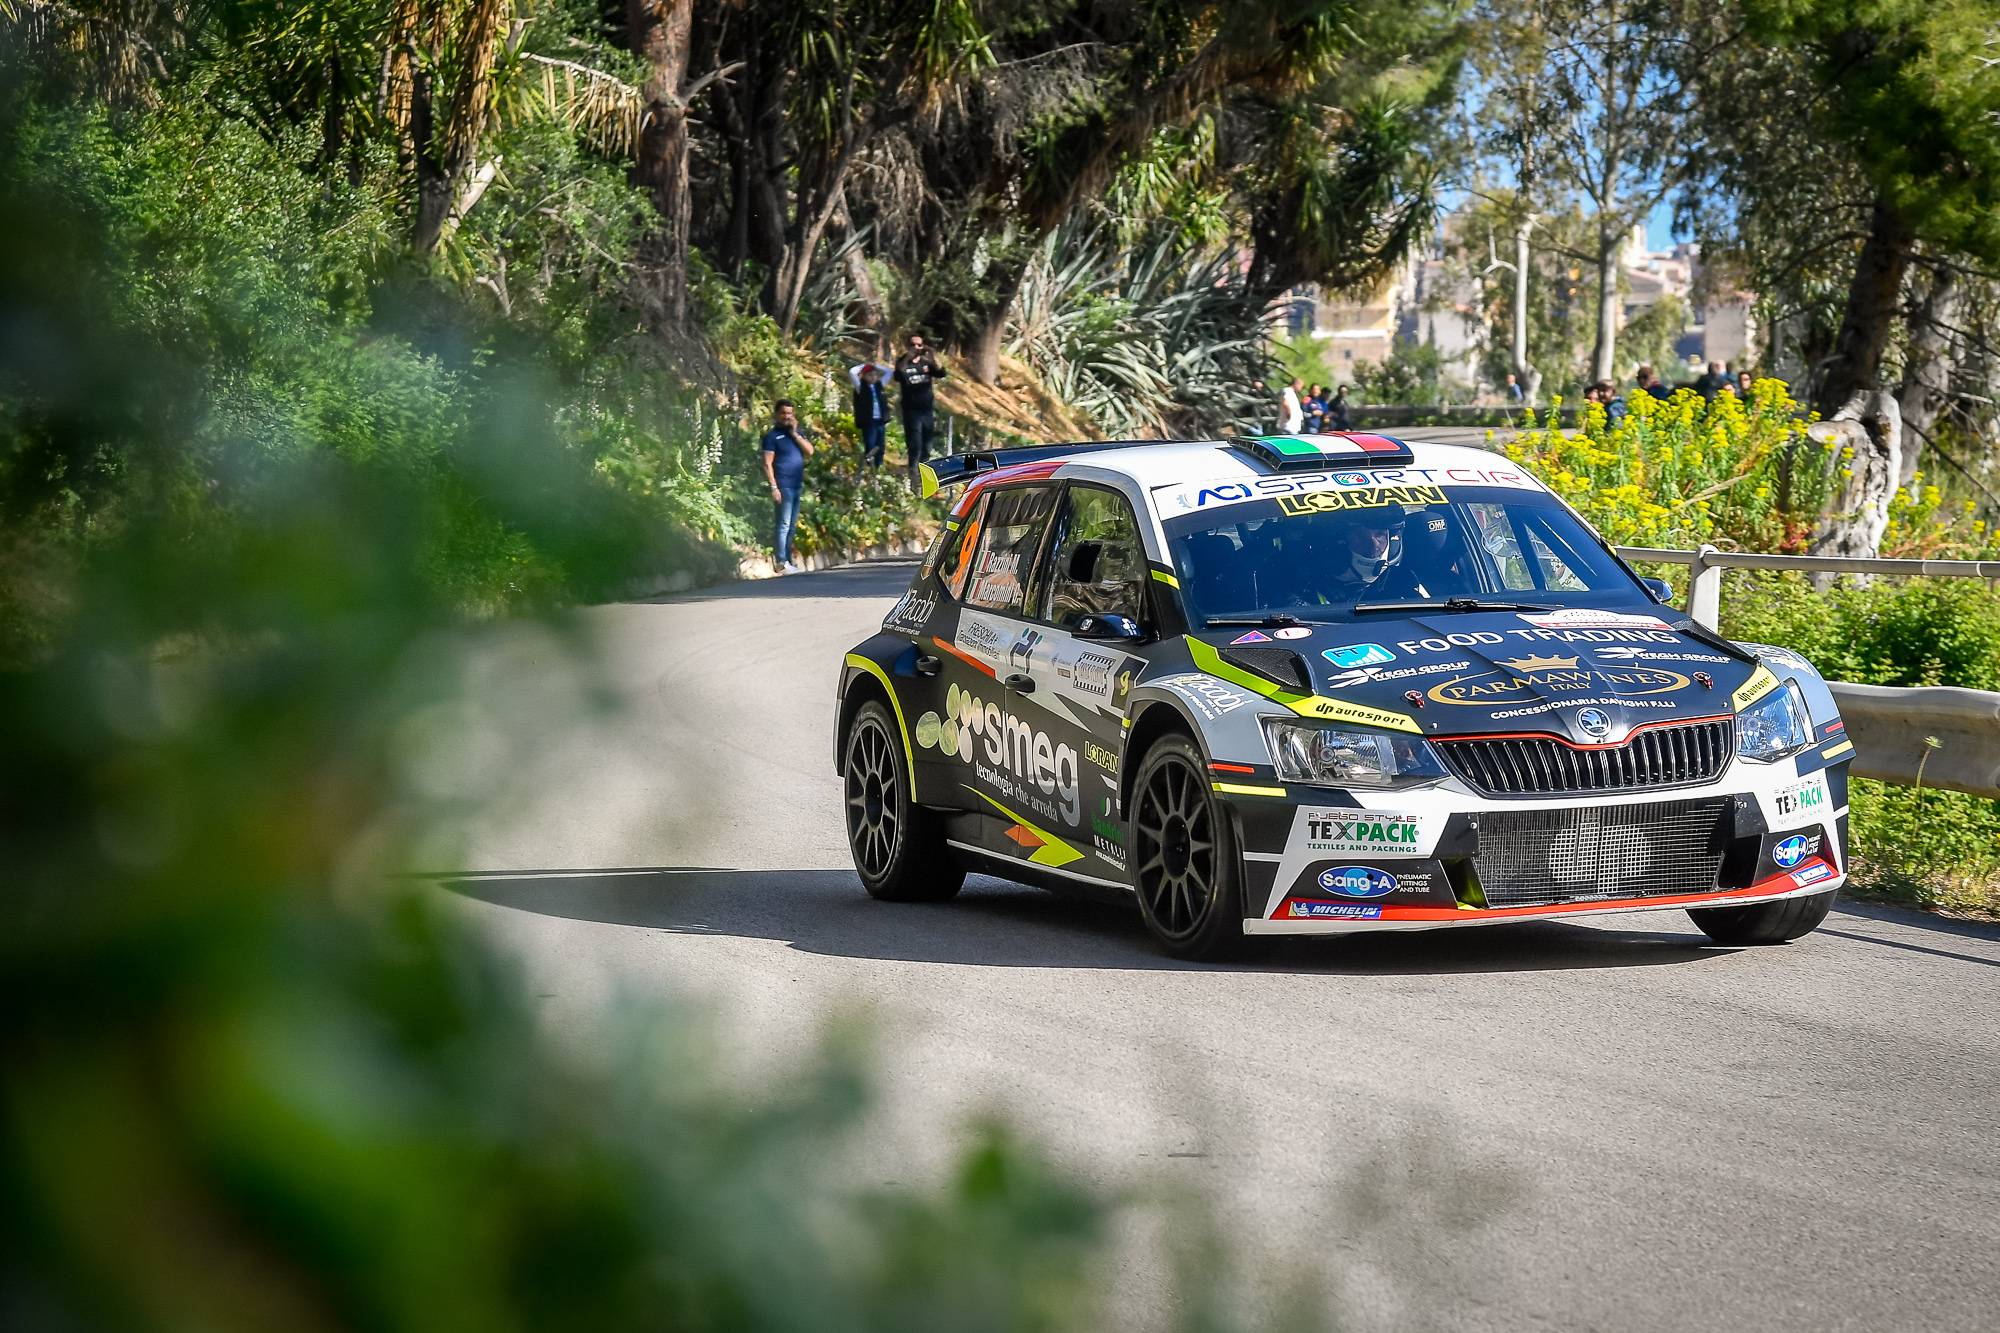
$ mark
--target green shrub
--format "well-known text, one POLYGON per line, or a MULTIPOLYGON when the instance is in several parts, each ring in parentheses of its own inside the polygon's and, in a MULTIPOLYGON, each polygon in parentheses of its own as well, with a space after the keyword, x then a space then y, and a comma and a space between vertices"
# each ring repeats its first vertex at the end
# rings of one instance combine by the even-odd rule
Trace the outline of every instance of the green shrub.
POLYGON ((2000 802, 1956 792, 1855 779, 1850 783, 1851 887, 1861 893, 1922 906, 2000 914, 2000 802))
POLYGON ((1803 575, 1731 570, 1725 579, 1721 605, 1723 634, 1733 639, 1776 644, 1799 651, 1828 679, 1880 685, 1944 685, 2000 691, 2000 589, 1985 581, 1962 578, 1880 579, 1862 587, 1845 581, 1821 593, 1803 575))

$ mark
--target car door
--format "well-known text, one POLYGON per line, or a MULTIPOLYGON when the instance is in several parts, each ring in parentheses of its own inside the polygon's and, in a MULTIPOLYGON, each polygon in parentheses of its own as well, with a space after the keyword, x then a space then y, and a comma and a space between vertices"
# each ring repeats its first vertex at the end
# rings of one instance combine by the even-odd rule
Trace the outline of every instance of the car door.
POLYGON ((1037 814, 1061 812, 1061 803, 1041 787, 1054 760, 1053 743, 1044 735, 1039 759, 1033 716, 1023 702, 1033 683, 1022 665, 1032 658, 1040 638, 1027 617, 1057 491, 1055 484, 1041 483, 997 488, 983 495, 972 511, 944 587, 953 595, 948 612, 939 617, 931 642, 938 656, 937 707, 917 719, 918 762, 946 776, 923 795, 927 803, 966 809, 1024 824, 1038 823, 1037 814))
POLYGON ((1082 482, 1066 486, 1054 520, 1038 601, 1029 608, 1040 637, 1027 668, 1034 683, 1032 698, 1049 717, 1051 731, 1074 748, 1079 760, 1079 819, 1069 827, 1079 847, 1088 850, 1100 876, 1122 879, 1125 868, 1125 832, 1117 801, 1119 765, 1123 749, 1128 701, 1145 663, 1131 650, 1136 640, 1115 638, 1107 630, 1120 621, 1143 626, 1148 568, 1131 504, 1117 490, 1082 482))

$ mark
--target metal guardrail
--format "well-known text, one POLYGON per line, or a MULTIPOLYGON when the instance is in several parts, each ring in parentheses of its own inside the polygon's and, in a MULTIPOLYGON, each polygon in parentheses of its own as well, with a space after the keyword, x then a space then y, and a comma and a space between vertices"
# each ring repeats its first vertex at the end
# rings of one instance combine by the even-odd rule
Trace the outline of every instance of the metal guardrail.
POLYGON ((1855 775, 1905 785, 1916 783, 2000 799, 2000 694, 1969 689, 1940 687, 1905 688, 1829 682, 1856 753, 1852 769, 1855 775))
POLYGON ((1707 544, 1694 551, 1633 547, 1615 548, 1628 561, 1685 565, 1692 568, 1687 610, 1697 622, 1713 630, 1718 624, 1722 571, 1731 568, 1759 570, 1906 576, 1949 576, 2000 579, 2000 561, 1984 561, 1792 556, 1722 551, 1707 544))
MULTIPOLYGON (((1921 784, 2000 799, 2000 693, 1948 687, 1891 687, 1829 682, 1856 753, 1852 770, 1856 775, 1902 785, 1921 784)), ((1718 622, 1722 572, 1727 568, 1882 575, 2000 578, 2000 561, 1982 561, 1792 556, 1727 552, 1706 545, 1695 551, 1626 547, 1615 548, 1627 561, 1683 565, 1691 568, 1687 611, 1699 623, 1713 630, 1718 622)))

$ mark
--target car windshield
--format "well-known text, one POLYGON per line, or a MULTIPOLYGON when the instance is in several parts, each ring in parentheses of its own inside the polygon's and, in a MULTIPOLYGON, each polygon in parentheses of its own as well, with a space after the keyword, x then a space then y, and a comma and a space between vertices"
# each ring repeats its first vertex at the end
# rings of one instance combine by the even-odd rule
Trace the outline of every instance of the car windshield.
POLYGON ((1573 514, 1547 493, 1512 487, 1379 487, 1349 490, 1336 486, 1266 499, 1245 500, 1169 519, 1164 527, 1183 595, 1197 624, 1276 621, 1343 622, 1400 611, 1594 607, 1652 607, 1652 598, 1573 514))

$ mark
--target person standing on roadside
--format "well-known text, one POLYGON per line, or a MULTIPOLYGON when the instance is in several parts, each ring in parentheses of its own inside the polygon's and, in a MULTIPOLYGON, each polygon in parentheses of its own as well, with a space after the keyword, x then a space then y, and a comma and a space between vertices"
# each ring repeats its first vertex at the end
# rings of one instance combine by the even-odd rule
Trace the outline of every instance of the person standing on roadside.
POLYGON ((1735 374, 1735 390, 1738 397, 1746 404, 1750 401, 1752 395, 1753 379, 1751 372, 1747 370, 1737 370, 1735 374))
POLYGON ((853 400, 853 416, 861 434, 863 461, 866 466, 878 467, 882 464, 889 413, 887 390, 882 378, 894 368, 871 360, 851 368, 849 374, 854 387, 853 400))
POLYGON ((1351 429, 1348 396, 1348 386, 1340 385, 1332 399, 1326 406, 1322 429, 1326 431, 1345 432, 1351 429))
POLYGON ((934 381, 945 377, 947 372, 939 363, 920 333, 907 336, 907 350, 896 362, 893 374, 899 388, 899 401, 912 484, 917 485, 917 467, 928 459, 934 432, 934 381))
POLYGON ((1518 381, 1517 373, 1507 372, 1503 393, 1507 407, 1517 408, 1525 405, 1525 393, 1518 381))
POLYGON ((789 401, 781 400, 775 404, 774 426, 762 436, 760 448, 771 496, 776 508, 774 559, 780 573, 796 572, 798 567, 792 560, 792 541, 797 522, 802 492, 805 461, 815 449, 798 426, 794 405, 789 401))
POLYGON ((1294 377, 1281 392, 1281 416, 1279 424, 1279 433, 1296 435, 1301 431, 1304 421, 1301 394, 1301 381, 1294 377))
POLYGON ((1706 372, 1695 381, 1693 388, 1705 401, 1712 401, 1717 393, 1731 385, 1731 380, 1725 373, 1724 363, 1720 361, 1713 361, 1708 364, 1706 372))

